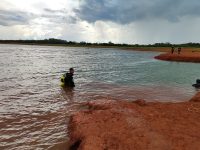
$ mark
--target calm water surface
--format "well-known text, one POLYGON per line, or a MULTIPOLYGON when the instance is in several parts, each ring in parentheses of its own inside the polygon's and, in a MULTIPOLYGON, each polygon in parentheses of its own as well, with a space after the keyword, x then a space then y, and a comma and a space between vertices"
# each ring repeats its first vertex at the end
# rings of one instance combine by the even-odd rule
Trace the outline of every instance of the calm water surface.
POLYGON ((68 139, 67 122, 71 113, 76 112, 79 108, 79 103, 90 100, 94 100, 100 98, 133 100, 141 98, 147 100, 180 101, 187 100, 195 94, 196 90, 191 86, 199 76, 200 72, 200 65, 193 63, 183 63, 159 61, 152 58, 160 53, 146 52, 128 51, 116 49, 79 48, 61 47, 35 46, 13 45, 0 45, 0 136, 0 149, 18 150, 41 149, 62 149, 68 139), (70 67, 75 67, 75 74, 74 78, 76 85, 74 90, 63 89, 60 85, 60 76, 70 67))

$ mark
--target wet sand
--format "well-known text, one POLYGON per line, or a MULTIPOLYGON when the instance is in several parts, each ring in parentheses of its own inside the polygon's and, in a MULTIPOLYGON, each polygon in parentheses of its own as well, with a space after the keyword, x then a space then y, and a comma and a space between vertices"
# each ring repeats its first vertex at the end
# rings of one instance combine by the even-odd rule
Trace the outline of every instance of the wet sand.
POLYGON ((71 118, 69 124, 69 132, 71 149, 86 150, 103 150, 108 149, 119 150, 123 149, 130 150, 128 149, 141 150, 170 150, 168 149, 177 150, 200 150, 200 144, 200 93, 199 93, 190 100, 191 101, 176 103, 172 103, 168 102, 164 103, 158 102, 146 102, 143 100, 139 100, 131 102, 122 100, 117 101, 106 99, 89 102, 84 105, 86 109, 74 114, 71 118))

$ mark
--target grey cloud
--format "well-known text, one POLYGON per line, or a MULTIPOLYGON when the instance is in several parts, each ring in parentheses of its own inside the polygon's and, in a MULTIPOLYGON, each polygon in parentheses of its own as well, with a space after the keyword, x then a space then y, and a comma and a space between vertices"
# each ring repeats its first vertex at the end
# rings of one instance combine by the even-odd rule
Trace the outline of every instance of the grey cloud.
POLYGON ((50 9, 48 8, 44 8, 44 11, 48 13, 65 13, 67 11, 65 9, 57 10, 50 9))
POLYGON ((82 0, 79 9, 74 10, 76 14, 80 19, 85 20, 89 22, 94 22, 99 20, 106 21, 111 21, 123 24, 125 24, 140 20, 159 18, 161 18, 170 21, 170 22, 179 21, 180 18, 186 16, 190 16, 199 17, 200 13, 200 5, 199 0, 189 0, 191 1, 185 0, 140 0, 106 0, 82 0))
POLYGON ((24 24, 28 24, 29 21, 33 18, 34 18, 34 14, 27 13, 20 11, 14 11, 0 10, 0 25, 5 26, 19 25, 20 23, 20 25, 24 24))
POLYGON ((76 23, 77 19, 76 17, 70 16, 64 16, 56 14, 52 15, 45 14, 47 15, 41 15, 42 18, 46 18, 47 19, 51 22, 56 23, 72 23, 70 24, 76 23))
POLYGON ((45 8, 44 11, 45 12, 42 16, 41 14, 41 17, 49 19, 50 22, 59 23, 72 23, 72 24, 76 22, 77 20, 78 19, 74 16, 68 15, 66 10, 64 9, 58 10, 54 10, 47 8, 45 8))
POLYGON ((30 23, 30 21, 36 18, 44 18, 49 20, 50 22, 59 24, 62 23, 72 23, 72 24, 76 22, 77 18, 74 16, 72 16, 68 15, 65 9, 58 10, 54 10, 46 8, 45 9, 43 14, 37 14, 29 13, 21 11, 15 10, 7 11, 9 10, 0 10, 0 25, 4 26, 21 25, 26 25, 30 23))

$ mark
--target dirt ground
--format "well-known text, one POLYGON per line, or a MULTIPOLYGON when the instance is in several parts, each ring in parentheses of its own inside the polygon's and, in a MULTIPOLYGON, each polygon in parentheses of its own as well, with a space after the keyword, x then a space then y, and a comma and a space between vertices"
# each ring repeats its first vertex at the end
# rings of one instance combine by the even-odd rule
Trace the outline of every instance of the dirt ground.
POLYGON ((186 48, 185 47, 181 48, 181 51, 179 55, 178 52, 178 48, 175 48, 173 55, 171 52, 171 47, 149 47, 143 48, 145 47, 141 47, 132 49, 130 48, 125 50, 141 51, 145 51, 162 52, 166 52, 155 57, 156 59, 169 61, 173 61, 190 62, 200 62, 200 48, 194 48, 190 47, 186 48))
POLYGON ((157 59, 169 61, 173 61, 188 62, 200 62, 200 52, 181 52, 180 54, 174 53, 175 54, 169 53, 167 53, 161 54, 155 57, 157 59))
POLYGON ((146 102, 143 100, 138 100, 133 102, 109 100, 99 100, 85 104, 86 110, 76 113, 71 117, 69 125, 70 145, 71 145, 70 149, 76 150, 148 150, 200 150, 200 93, 199 93, 188 102, 174 103, 146 102))

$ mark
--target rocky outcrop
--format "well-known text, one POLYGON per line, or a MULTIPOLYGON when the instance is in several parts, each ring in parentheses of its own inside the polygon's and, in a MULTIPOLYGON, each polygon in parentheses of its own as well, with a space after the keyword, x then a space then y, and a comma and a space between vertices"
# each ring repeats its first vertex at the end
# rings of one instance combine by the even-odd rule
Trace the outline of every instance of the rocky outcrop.
POLYGON ((170 150, 168 149, 177 150, 196 150, 200 148, 199 138, 200 140, 200 103, 193 102, 173 103, 148 103, 143 100, 138 100, 133 102, 105 100, 100 100, 98 101, 90 102, 86 104, 88 109, 77 113, 72 116, 69 123, 70 149, 73 150, 144 150, 170 150))

